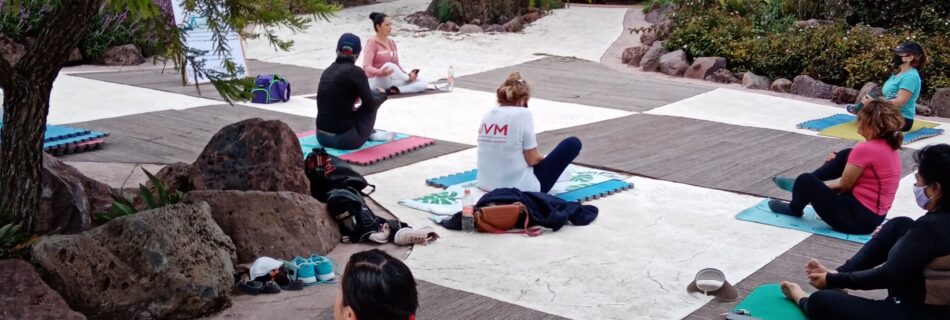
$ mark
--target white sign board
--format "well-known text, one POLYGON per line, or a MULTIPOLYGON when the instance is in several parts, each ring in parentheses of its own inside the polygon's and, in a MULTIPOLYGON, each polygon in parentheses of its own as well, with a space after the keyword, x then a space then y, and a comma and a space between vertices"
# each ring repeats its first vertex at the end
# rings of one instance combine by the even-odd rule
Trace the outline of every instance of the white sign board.
MULTIPOLYGON (((224 63, 228 56, 238 69, 237 77, 247 77, 248 72, 242 44, 239 34, 232 30, 226 34, 226 40, 229 50, 220 54, 215 54, 216 45, 212 38, 213 33, 207 27, 207 17, 200 16, 192 12, 186 12, 183 8, 183 0, 171 0, 174 14, 175 24, 183 31, 186 49, 198 50, 203 53, 193 59, 198 63, 203 62, 204 69, 212 72, 216 71, 224 74, 228 73, 224 63)), ((194 68, 189 60, 186 67, 188 84, 195 84, 194 68)), ((197 78, 197 83, 207 83, 211 81, 200 74, 197 78)))

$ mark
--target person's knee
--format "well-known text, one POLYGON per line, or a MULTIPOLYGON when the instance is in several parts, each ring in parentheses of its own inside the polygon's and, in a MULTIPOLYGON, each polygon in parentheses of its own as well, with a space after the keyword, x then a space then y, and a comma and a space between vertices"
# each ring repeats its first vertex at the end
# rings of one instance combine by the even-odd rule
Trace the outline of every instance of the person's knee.
POLYGON ((903 235, 909 229, 913 226, 914 220, 908 217, 897 217, 890 220, 883 225, 878 235, 881 236, 892 235, 890 234, 903 235))
POLYGON ((576 137, 572 136, 565 139, 561 142, 566 148, 568 148, 572 150, 581 150, 582 146, 582 142, 576 137))
POLYGON ((795 180, 794 186, 800 186, 798 185, 804 186, 813 185, 817 183, 823 183, 815 174, 811 173, 801 173, 795 180))
POLYGON ((845 294, 838 291, 828 290, 819 290, 808 297, 803 307, 804 310, 809 317, 817 319, 824 319, 826 315, 831 314, 836 306, 835 300, 837 300, 837 296, 845 294))

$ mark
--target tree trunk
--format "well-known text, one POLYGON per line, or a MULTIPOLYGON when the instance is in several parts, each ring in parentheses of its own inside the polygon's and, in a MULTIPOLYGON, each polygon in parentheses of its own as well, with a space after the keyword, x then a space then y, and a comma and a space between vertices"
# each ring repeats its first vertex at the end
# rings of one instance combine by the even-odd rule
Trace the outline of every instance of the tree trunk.
POLYGON ((0 56, 0 88, 4 88, 3 125, 0 135, 0 214, 11 214, 28 233, 34 230, 34 216, 38 211, 40 203, 43 141, 52 85, 73 49, 77 47, 88 24, 98 12, 103 0, 72 0, 60 2, 58 9, 54 10, 51 22, 44 27, 35 43, 27 49, 27 53, 14 66, 0 56))

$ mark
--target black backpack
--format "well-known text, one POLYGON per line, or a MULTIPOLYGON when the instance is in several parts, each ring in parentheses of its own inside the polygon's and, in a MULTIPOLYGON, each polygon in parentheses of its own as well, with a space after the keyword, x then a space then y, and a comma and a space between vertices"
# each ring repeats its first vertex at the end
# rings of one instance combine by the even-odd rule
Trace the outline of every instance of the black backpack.
POLYGON ((351 242, 355 243, 361 241, 372 232, 378 231, 379 227, 385 220, 378 217, 369 209, 360 193, 350 188, 340 188, 330 190, 327 195, 327 210, 338 223, 342 234, 351 242))
POLYGON ((375 186, 368 183, 366 179, 343 160, 329 154, 322 148, 314 148, 311 153, 307 156, 305 163, 305 172, 310 182, 310 188, 311 196, 322 202, 327 202, 328 193, 332 190, 349 188, 362 195, 368 195, 375 191, 375 186), (368 187, 372 187, 369 192, 363 192, 368 187))

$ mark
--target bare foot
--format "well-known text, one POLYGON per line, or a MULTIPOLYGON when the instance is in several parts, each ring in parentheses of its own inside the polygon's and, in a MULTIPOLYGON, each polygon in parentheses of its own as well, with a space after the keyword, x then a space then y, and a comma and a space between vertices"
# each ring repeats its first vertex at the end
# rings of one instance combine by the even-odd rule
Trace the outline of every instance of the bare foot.
POLYGON ((797 284, 792 282, 784 281, 781 284, 781 288, 783 293, 787 298, 791 300, 797 304, 801 299, 806 297, 809 295, 797 284))
POLYGON ((815 259, 811 259, 806 262, 805 269, 807 274, 818 273, 833 273, 833 271, 829 269, 816 260, 815 259))

